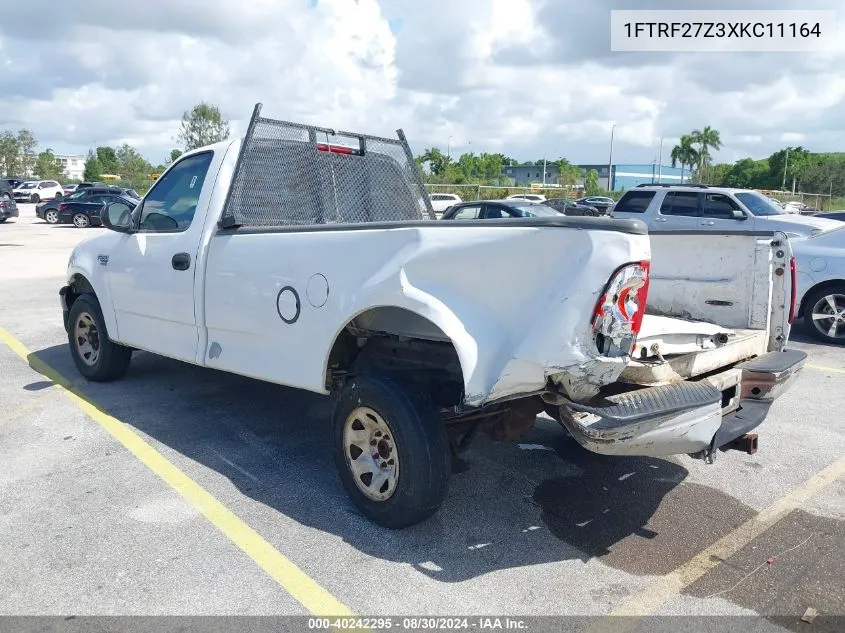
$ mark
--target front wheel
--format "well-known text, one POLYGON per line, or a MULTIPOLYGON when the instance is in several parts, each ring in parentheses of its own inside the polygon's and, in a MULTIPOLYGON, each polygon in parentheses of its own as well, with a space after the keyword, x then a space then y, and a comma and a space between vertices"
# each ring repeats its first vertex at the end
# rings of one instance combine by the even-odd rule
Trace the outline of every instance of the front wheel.
POLYGON ((90 294, 85 294, 78 297, 71 306, 68 318, 68 335, 71 354, 78 371, 89 380, 97 382, 112 381, 124 375, 131 360, 132 350, 110 340, 97 298, 90 294))
POLYGON ((88 216, 82 213, 75 213, 72 218, 73 224, 78 228, 86 228, 90 226, 90 220, 88 216))
POLYGON ((845 284, 839 284, 815 291, 806 299, 804 319, 805 324, 815 338, 828 343, 845 344, 845 284))
POLYGON ((450 469, 450 456, 446 431, 438 412, 427 393, 405 380, 391 374, 372 373, 358 376, 347 381, 339 393, 332 419, 335 460, 342 484, 358 509, 371 520, 386 527, 396 529, 406 527, 422 521, 436 512, 445 497, 450 469))
POLYGON ((31 195, 30 200, 31 202, 36 204, 40 202, 40 198, 39 194, 35 193, 31 195))

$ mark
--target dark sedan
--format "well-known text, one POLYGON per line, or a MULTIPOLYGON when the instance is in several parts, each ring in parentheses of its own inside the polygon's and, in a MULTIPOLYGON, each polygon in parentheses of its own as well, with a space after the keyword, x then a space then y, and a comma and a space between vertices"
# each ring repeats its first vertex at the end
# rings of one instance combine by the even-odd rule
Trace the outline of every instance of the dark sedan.
POLYGON ((67 199, 59 202, 57 213, 57 223, 71 223, 78 228, 86 228, 90 226, 102 226, 100 215, 106 204, 114 202, 123 202, 134 209, 139 201, 131 196, 112 193, 86 196, 75 200, 67 199))
POLYGON ((101 187, 92 187, 84 188, 62 198, 49 201, 41 204, 36 207, 36 215, 50 224, 55 224, 59 222, 59 208, 62 203, 71 202, 87 202, 94 196, 121 196, 137 200, 139 196, 134 190, 126 188, 103 186, 101 187))
POLYGON ((547 206, 551 207, 568 216, 580 216, 597 217, 605 214, 593 206, 562 198, 554 198, 548 200, 543 203, 547 206))
POLYGON ((577 203, 591 206, 597 209, 603 215, 609 215, 611 212, 615 202, 612 198, 604 196, 587 196, 576 200, 577 203))
POLYGON ((454 205, 445 211, 441 220, 495 219, 522 217, 558 217, 563 214, 545 204, 533 203, 525 200, 507 199, 505 200, 486 200, 461 203, 454 205))
POLYGON ((11 217, 19 217, 19 210, 14 200, 5 198, 1 198, 0 201, 0 223, 4 222, 11 217))
POLYGON ((830 219, 841 221, 845 221, 845 211, 834 211, 836 212, 819 213, 815 214, 815 217, 830 219))

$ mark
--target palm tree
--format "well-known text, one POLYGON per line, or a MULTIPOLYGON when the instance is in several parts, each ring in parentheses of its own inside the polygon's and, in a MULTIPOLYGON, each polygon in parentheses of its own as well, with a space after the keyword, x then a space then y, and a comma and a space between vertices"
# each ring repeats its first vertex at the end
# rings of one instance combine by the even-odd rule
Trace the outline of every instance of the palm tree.
POLYGON ((681 183, 683 183, 684 171, 684 166, 687 165, 691 168, 697 163, 699 158, 698 153, 693 146, 693 138, 689 135, 682 135, 679 140, 679 144, 672 149, 671 156, 671 163, 673 168, 679 163, 681 167, 681 183))
POLYGON ((717 150, 721 148, 721 141, 719 132, 709 126, 705 126, 702 131, 694 130, 691 134, 692 142, 699 145, 698 153, 699 171, 702 181, 709 167, 711 156, 709 152, 710 148, 717 150))

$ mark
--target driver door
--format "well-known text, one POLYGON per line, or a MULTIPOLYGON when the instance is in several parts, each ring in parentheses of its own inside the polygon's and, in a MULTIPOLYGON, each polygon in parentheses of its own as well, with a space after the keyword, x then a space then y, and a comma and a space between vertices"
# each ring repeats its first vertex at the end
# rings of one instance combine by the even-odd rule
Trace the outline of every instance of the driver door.
POLYGON ((209 151, 183 158, 176 163, 158 180, 132 214, 138 232, 122 235, 119 243, 107 257, 109 283, 118 327, 118 340, 124 344, 188 362, 196 362, 198 332, 194 299, 194 284, 197 254, 204 226, 204 213, 193 219, 197 208, 207 208, 215 178, 207 178, 214 153, 209 151))

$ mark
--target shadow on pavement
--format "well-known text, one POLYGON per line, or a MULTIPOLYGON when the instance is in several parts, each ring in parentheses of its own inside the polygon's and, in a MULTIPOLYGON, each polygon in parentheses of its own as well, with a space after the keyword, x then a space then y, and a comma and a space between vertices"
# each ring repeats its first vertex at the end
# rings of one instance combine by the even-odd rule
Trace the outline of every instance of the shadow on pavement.
MULTIPOLYGON (((592 454, 579 446, 554 423, 541 417, 523 446, 492 442, 483 436, 466 455, 470 470, 452 476, 448 496, 441 510, 428 521, 397 532, 378 527, 360 515, 345 495, 335 472, 328 429, 329 398, 137 352, 125 379, 111 383, 81 382, 65 345, 46 348, 30 355, 30 365, 43 372, 43 362, 83 389, 91 403, 156 441, 191 460, 176 463, 202 485, 212 488, 208 472, 190 462, 195 462, 226 476, 240 492, 296 522, 336 535, 366 555, 408 564, 427 576, 445 582, 459 582, 498 570, 559 561, 600 559, 604 563, 633 574, 659 574, 669 571, 751 516, 753 511, 716 489, 684 482, 689 472, 675 461, 649 458, 611 458, 592 454)), ((264 535, 270 542, 281 541, 272 520, 263 515, 264 535)), ((238 502, 222 490, 220 499, 229 505, 238 502)))

